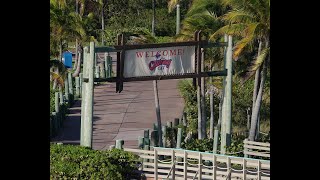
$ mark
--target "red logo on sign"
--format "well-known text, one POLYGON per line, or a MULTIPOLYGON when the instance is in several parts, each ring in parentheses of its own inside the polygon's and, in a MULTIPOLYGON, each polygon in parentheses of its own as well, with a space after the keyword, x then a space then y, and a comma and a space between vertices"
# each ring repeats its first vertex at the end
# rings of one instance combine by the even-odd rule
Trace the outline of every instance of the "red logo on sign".
POLYGON ((164 67, 169 68, 170 65, 172 60, 170 58, 169 60, 165 59, 158 59, 158 58, 162 56, 158 53, 160 52, 157 52, 156 57, 157 59, 156 60, 152 61, 149 62, 149 69, 152 71, 159 66, 166 66, 164 67))

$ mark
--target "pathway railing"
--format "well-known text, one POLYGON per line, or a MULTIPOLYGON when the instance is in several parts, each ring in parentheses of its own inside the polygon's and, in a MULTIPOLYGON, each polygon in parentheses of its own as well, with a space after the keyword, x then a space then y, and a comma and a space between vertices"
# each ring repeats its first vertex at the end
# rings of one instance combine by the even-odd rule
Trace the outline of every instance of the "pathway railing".
POLYGON ((146 177, 152 177, 155 179, 163 178, 168 179, 193 179, 195 178, 199 180, 210 179, 244 179, 251 179, 266 180, 270 179, 270 161, 266 160, 229 156, 216 154, 203 152, 192 151, 180 149, 166 148, 154 147, 153 150, 145 150, 126 148, 123 149, 136 154, 144 159, 143 164, 141 167, 146 177), (164 156, 165 160, 159 160, 159 156, 164 156))

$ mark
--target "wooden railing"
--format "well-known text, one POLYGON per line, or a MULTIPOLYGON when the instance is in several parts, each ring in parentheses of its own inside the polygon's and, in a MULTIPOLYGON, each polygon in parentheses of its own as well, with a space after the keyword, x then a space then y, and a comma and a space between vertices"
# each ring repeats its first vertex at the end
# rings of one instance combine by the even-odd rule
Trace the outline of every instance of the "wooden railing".
POLYGON ((259 157, 265 157, 270 158, 270 143, 264 143, 260 142, 250 141, 247 139, 245 139, 244 142, 244 155, 245 157, 249 157, 251 155, 259 157))
POLYGON ((251 179, 266 180, 270 179, 270 161, 266 160, 229 156, 209 153, 192 151, 179 149, 166 148, 154 147, 153 150, 145 150, 125 148, 123 149, 136 154, 144 159, 143 162, 142 169, 146 177, 152 177, 155 179, 161 178, 166 179, 199 179, 197 180, 211 179, 215 180, 226 179, 251 179), (164 160, 160 160, 160 158, 164 157, 164 160))

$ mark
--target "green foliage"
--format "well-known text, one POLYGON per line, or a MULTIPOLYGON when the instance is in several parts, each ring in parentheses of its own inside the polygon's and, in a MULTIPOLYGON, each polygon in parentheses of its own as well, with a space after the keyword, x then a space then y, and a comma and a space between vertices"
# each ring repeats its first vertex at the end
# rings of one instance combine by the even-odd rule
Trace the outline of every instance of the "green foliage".
POLYGON ((80 146, 68 145, 62 145, 50 144, 50 179, 108 179, 113 180, 124 179, 128 179, 132 171, 136 169, 136 161, 138 160, 137 156, 131 153, 122 150, 116 149, 105 151, 92 150, 88 148, 80 146))
POLYGON ((52 85, 52 83, 50 83, 50 116, 51 114, 51 113, 55 111, 55 92, 57 92, 57 90, 53 90, 52 85))
POLYGON ((194 139, 186 143, 182 142, 181 145, 183 149, 187 149, 189 150, 205 152, 206 151, 212 152, 213 146, 213 139, 200 139, 202 140, 196 139, 194 139))

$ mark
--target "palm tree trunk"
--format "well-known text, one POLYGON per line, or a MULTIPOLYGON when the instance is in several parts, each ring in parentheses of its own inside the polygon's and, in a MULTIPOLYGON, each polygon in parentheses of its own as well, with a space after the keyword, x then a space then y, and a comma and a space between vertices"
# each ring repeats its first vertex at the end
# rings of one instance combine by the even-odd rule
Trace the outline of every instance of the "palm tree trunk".
POLYGON ((153 12, 152 23, 152 36, 155 36, 155 0, 153 0, 152 3, 153 12))
MULTIPOLYGON (((252 109, 254 109, 254 107, 258 91, 258 87, 260 78, 260 66, 256 71, 255 76, 254 89, 253 96, 253 100, 252 109)), ((259 41, 258 56, 261 54, 262 45, 262 41, 259 41)))
POLYGON ((62 43, 62 39, 60 39, 60 46, 59 51, 60 55, 59 53, 60 57, 59 58, 60 62, 62 62, 62 45, 63 47, 62 43))
POLYGON ((263 68, 261 74, 262 74, 261 79, 259 90, 256 100, 254 108, 252 110, 251 125, 249 137, 249 140, 252 141, 254 140, 257 126, 258 121, 258 117, 260 109, 262 103, 262 99, 264 84, 266 78, 267 64, 267 60, 265 60, 265 62, 263 64, 263 68))
POLYGON ((73 69, 75 70, 77 67, 78 62, 77 64, 78 58, 78 40, 76 37, 75 48, 76 48, 75 53, 75 61, 73 69))
POLYGON ((156 112, 158 127, 158 137, 159 147, 163 147, 162 136, 162 127, 161 123, 160 108, 158 93, 157 79, 153 81, 154 90, 155 102, 156 108, 156 112))

